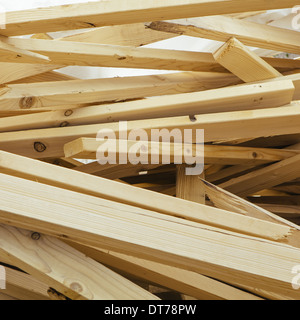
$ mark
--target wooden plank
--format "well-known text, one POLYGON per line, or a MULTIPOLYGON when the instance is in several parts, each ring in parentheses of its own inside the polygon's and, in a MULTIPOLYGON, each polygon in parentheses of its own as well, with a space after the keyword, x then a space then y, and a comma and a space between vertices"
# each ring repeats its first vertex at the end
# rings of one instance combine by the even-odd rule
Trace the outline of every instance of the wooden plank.
POLYGON ((35 278, 28 274, 8 268, 6 268, 6 289, 2 292, 21 300, 50 300, 49 296, 47 292, 49 288, 46 284, 42 282, 35 279, 35 278))
POLYGON ((169 0, 159 3, 154 3, 150 0, 145 0, 142 5, 138 0, 121 2, 114 0, 107 3, 106 1, 93 3, 74 4, 66 6, 51 7, 12 12, 7 12, 6 23, 6 29, 2 31, 3 35, 8 36, 59 31, 84 28, 91 28, 103 26, 114 25, 161 20, 186 18, 191 17, 214 15, 273 9, 280 9, 294 6, 298 4, 296 0, 275 0, 271 2, 263 2, 255 0, 251 0, 246 3, 240 0, 215 0, 211 1, 205 0, 192 0, 187 3, 185 0, 169 0))
POLYGON ((269 204, 259 203, 258 205, 264 209, 274 213, 285 218, 286 219, 300 217, 300 211, 299 206, 295 205, 275 204, 269 204))
POLYGON ((66 66, 83 66, 106 67, 137 68, 151 69, 170 70, 195 71, 229 72, 217 64, 210 53, 161 49, 156 49, 141 47, 139 48, 97 44, 91 43, 83 43, 67 41, 60 41, 33 39, 9 38, 5 38, 1 40, 8 44, 17 46, 19 48, 32 51, 49 57, 51 63, 66 66))
MULTIPOLYGON (((239 223, 239 220, 244 218, 237 215, 233 215, 213 208, 177 198, 171 198, 161 194, 141 189, 127 185, 75 171, 43 162, 11 154, 1 151, 0 164, 1 172, 46 184, 97 197, 110 200, 148 210, 159 212, 164 214, 205 223, 209 225, 216 225, 222 228, 233 230, 234 229, 240 232, 246 228, 246 233, 250 233, 248 229, 249 220, 239 223), (221 215, 225 215, 223 219, 221 215)), ((255 233, 259 232, 261 226, 255 226, 255 233)), ((262 231, 266 232, 267 228, 262 231)))
MULTIPOLYGON (((112 250, 155 261, 192 271, 224 281, 228 281, 243 285, 249 285, 274 292, 281 292, 285 290, 286 295, 295 299, 299 298, 299 292, 291 287, 291 270, 295 264, 300 263, 300 255, 299 250, 289 245, 231 232, 214 228, 153 212, 147 212, 139 213, 137 209, 124 206, 122 211, 119 204, 111 203, 95 197, 87 196, 13 177, 1 175, 0 220, 18 227, 29 225, 39 232, 44 232, 87 245, 98 246, 100 242, 104 249, 112 250), (16 200, 15 193, 20 194, 16 200), (124 209, 127 214, 124 220, 124 209)), ((1 250, 8 250, 17 242, 18 246, 25 241, 12 241, 10 233, 5 232, 1 250), (9 246, 4 246, 5 240, 9 242, 9 246)), ((291 232, 291 228, 259 220, 260 225, 269 224, 264 230, 269 231, 274 228, 291 232)), ((54 254, 51 261, 58 259, 59 255, 54 254)), ((254 219, 237 215, 234 219, 241 218, 254 219)), ((26 255, 27 251, 22 248, 21 255, 26 255)), ((30 254, 30 270, 32 267, 32 255, 30 254)), ((251 225, 255 226, 255 220, 252 220, 251 225)), ((79 263, 71 263, 72 267, 79 263)), ((16 248, 11 254, 16 254, 16 248)), ((92 281, 95 285, 95 275, 92 281)), ((101 280, 103 285, 103 274, 101 280)))
POLYGON ((107 157, 107 162, 111 164, 123 164, 122 162, 134 164, 169 164, 177 162, 180 163, 192 162, 195 158, 199 159, 201 156, 204 160, 204 155, 203 148, 197 147, 191 144, 173 143, 149 141, 143 142, 132 140, 115 140, 99 139, 81 138, 64 145, 64 153, 67 158, 88 159, 101 160, 101 156, 108 150, 114 150, 114 155, 109 159, 107 157), (115 160, 114 163, 108 160, 115 160))
POLYGON ((49 111, 48 109, 35 108, 35 109, 28 110, 28 109, 11 110, 7 111, 0 111, 0 118, 9 117, 13 117, 22 115, 26 115, 38 113, 43 113, 49 111))
MULTIPOLYGON (((59 41, 34 39, 8 38, 3 38, 0 39, 9 45, 13 45, 25 50, 30 50, 40 54, 45 55, 51 59, 51 63, 63 66, 84 66, 107 67, 136 68, 168 70, 197 71, 224 72, 229 72, 218 64, 211 53, 205 52, 201 52, 161 49, 157 49, 142 47, 128 47, 112 45, 104 45, 92 43, 83 43, 67 41, 59 41)), ((274 59, 269 58, 268 63, 274 67, 288 69, 299 67, 300 62, 292 59, 274 59)))
MULTIPOLYGON (((57 78, 45 83, 23 84, 10 84, 6 85, 7 94, 2 97, 0 95, 1 110, 12 110, 42 108, 64 105, 74 107, 89 103, 97 103, 110 101, 123 101, 129 99, 134 99, 155 96, 187 93, 197 91, 203 91, 229 85, 235 81, 232 76, 215 73, 191 73, 186 72, 160 75, 144 76, 107 78, 87 80, 70 80, 57 82, 57 78)), ((254 84, 252 91, 257 91, 263 94, 273 90, 267 83, 262 90, 254 84)), ((282 89, 284 95, 284 89, 288 94, 288 89, 292 90, 292 83, 285 82, 282 89)), ((281 103, 287 103, 285 99, 281 103)), ((59 117, 59 113, 54 117, 59 117)), ((271 97, 264 97, 266 99, 271 97)))
POLYGON ((20 79, 32 76, 38 74, 46 72, 51 71, 60 67, 62 67, 57 65, 58 66, 43 64, 30 64, 16 63, 0 62, 1 73, 0 76, 0 83, 2 84, 14 81, 20 79))
POLYGON ((48 159, 44 160, 48 163, 49 163, 60 166, 67 168, 73 169, 83 165, 83 163, 77 160, 69 158, 60 158, 56 159, 48 159))
POLYGON ((287 182, 288 183, 281 184, 272 188, 273 190, 281 192, 286 192, 284 193, 299 195, 300 193, 300 187, 299 183, 287 182))
POLYGON ((59 240, 55 238, 35 233, 36 238, 32 237, 33 233, 29 231, 3 225, 0 225, 0 236, 1 242, 0 251, 1 255, 8 256, 11 261, 17 266, 35 277, 69 298, 75 300, 107 300, 131 299, 135 300, 144 299, 155 300, 155 297, 141 288, 115 273, 109 269, 89 258, 59 240))
POLYGON ((245 215, 261 219, 265 221, 269 221, 290 226, 300 231, 300 227, 294 224, 287 220, 283 219, 269 211, 263 209, 258 206, 251 203, 233 194, 202 179, 202 184, 205 189, 205 191, 209 198, 215 206, 222 209, 227 210, 231 208, 232 211, 245 215))
MULTIPOLYGON (((206 145, 202 148, 198 148, 198 155, 205 157, 205 164, 213 164, 232 165, 244 163, 244 165, 256 165, 283 160, 297 155, 300 151, 262 148, 256 148, 229 146, 214 145, 206 145)), ((109 141, 97 141, 97 139, 89 138, 81 138, 64 145, 64 151, 66 158, 87 159, 97 160, 97 150, 105 143, 109 149, 109 141)), ((159 154, 159 162, 162 163, 162 158, 163 154, 167 156, 173 164, 175 157, 179 155, 182 163, 185 163, 184 155, 189 151, 184 152, 184 145, 171 143, 163 143, 152 141, 154 142, 145 142, 144 145, 149 157, 147 157, 148 163, 151 163, 150 154, 154 155, 159 154)), ((127 148, 128 156, 131 152, 133 156, 138 153, 137 151, 133 151, 132 146, 138 142, 136 141, 128 141, 127 148)), ((122 144, 122 141, 116 141, 112 140, 110 145, 111 147, 117 146, 116 150, 117 160, 119 159, 119 144, 122 144)), ((197 149, 195 145, 191 145, 190 157, 197 155, 197 149)), ((146 161, 146 156, 144 160, 146 161)))
POLYGON ((247 197, 247 200, 258 205, 262 204, 279 205, 295 206, 299 206, 300 204, 300 197, 295 195, 293 196, 281 196, 283 197, 275 196, 270 196, 252 197, 247 197))
MULTIPOLYGON (((75 109, 73 104, 69 108, 65 105, 64 109, 40 114, 32 114, 9 118, 0 120, 0 132, 78 125, 123 121, 170 117, 231 111, 271 108, 287 105, 291 102, 294 94, 294 84, 290 81, 274 82, 259 84, 250 84, 189 93, 171 95, 180 85, 180 76, 178 82, 170 77, 165 77, 171 81, 160 87, 160 81, 145 78, 146 82, 141 81, 140 86, 126 84, 126 79, 115 81, 105 81, 105 85, 98 91, 94 88, 99 87, 94 82, 95 86, 88 86, 94 81, 81 82, 75 82, 75 86, 82 84, 84 89, 76 91, 72 84, 68 85, 69 89, 69 95, 66 91, 59 94, 58 83, 53 83, 55 94, 42 97, 38 95, 39 87, 37 83, 31 92, 35 92, 35 96, 22 97, 24 85, 14 85, 14 89, 0 97, 1 108, 5 114, 8 110, 36 108, 59 103, 61 96, 64 103, 83 103, 86 95, 90 96, 87 101, 106 99, 112 98, 114 94, 124 97, 138 97, 144 94, 159 95, 150 99, 141 101, 130 101, 116 104, 98 105, 75 109), (120 88, 104 91, 111 83, 120 86, 120 88), (124 92, 127 86, 129 91, 124 92), (166 96, 158 96, 165 93, 166 96)), ((47 85, 41 84, 45 89, 47 85)), ((100 86, 104 81, 99 81, 100 86)))
POLYGON ((32 52, 31 51, 22 49, 12 45, 6 43, 2 41, 0 41, 0 62, 8 62, 12 63, 16 62, 25 63, 49 63, 50 59, 46 56, 32 52))
MULTIPOLYGON (((295 102, 288 106, 268 109, 261 109, 249 111, 242 111, 213 114, 198 115, 191 121, 190 117, 178 117, 131 121, 127 122, 127 132, 136 129, 142 128, 151 136, 152 130, 159 129, 166 129, 171 132, 174 129, 184 130, 185 129, 198 129, 205 130, 205 142, 219 141, 241 138, 253 138, 269 136, 274 136, 299 133, 299 123, 300 119, 299 110, 299 103, 295 102)), ((111 130, 116 133, 116 138, 119 138, 119 123, 94 124, 93 125, 77 126, 75 131, 73 127, 56 128, 0 133, 0 147, 2 150, 34 158, 57 158, 64 157, 63 149, 65 144, 82 137, 90 137, 95 138, 100 129, 111 130)), ((123 134, 122 138, 127 139, 126 130, 121 129, 123 134)))
MULTIPOLYGON (((295 93, 293 99, 294 100, 299 100, 300 98, 300 69, 295 73, 285 75, 284 79, 287 80, 292 80, 295 87, 295 93)), ((274 81, 274 82, 283 80, 282 79, 282 77, 279 77, 272 80, 266 80, 262 82, 265 82, 274 81)), ((258 82, 261 83, 261 81, 258 82)))
POLYGON ((176 197, 190 201, 192 201, 206 205, 206 195, 203 186, 199 177, 200 176, 204 179, 204 173, 197 175, 186 175, 186 169, 190 166, 184 165, 177 165, 176 178, 176 197))
POLYGON ((27 83, 33 84, 39 82, 47 82, 60 81, 77 80, 76 78, 68 75, 63 74, 59 72, 54 71, 51 71, 47 72, 35 75, 21 79, 10 82, 9 84, 29 84, 27 83))
POLYGON ((0 293, 0 301, 6 301, 15 300, 13 301, 19 300, 19 299, 12 297, 2 293, 0 293))
POLYGON ((101 263, 109 266, 119 272, 121 272, 150 282, 194 297, 201 300, 262 300, 261 298, 228 285, 193 272, 151 261, 137 258, 115 252, 88 247, 75 243, 69 243, 70 245, 101 263))
POLYGON ((157 165, 135 165, 129 163, 124 165, 120 164, 114 165, 100 165, 98 162, 94 163, 87 164, 74 169, 79 172, 87 173, 92 174, 99 177, 115 180, 140 175, 140 173, 145 171, 152 170, 161 166, 161 164, 157 165))
POLYGON ((249 49, 242 43, 238 40, 234 38, 231 38, 214 53, 214 56, 217 62, 219 63, 238 77, 245 82, 253 82, 255 81, 272 79, 283 76, 276 70, 261 58, 249 49))
POLYGON ((297 154, 297 156, 282 161, 277 163, 258 170, 254 171, 242 176, 228 181, 220 185, 220 187, 242 197, 250 195, 261 190, 271 188, 275 186, 292 180, 300 176, 299 166, 300 158, 297 154))
POLYGON ((126 46, 131 46, 138 47, 175 37, 178 35, 176 35, 165 32, 156 31, 148 28, 142 23, 138 23, 134 24, 120 25, 106 27, 102 27, 90 30, 84 32, 58 39, 58 40, 83 42, 103 44, 117 45, 126 46))
POLYGON ((151 29, 160 31, 189 36, 197 37, 226 42, 233 36, 244 44, 248 46, 263 48, 278 51, 299 54, 300 45, 299 44, 300 37, 298 32, 293 30, 285 29, 272 26, 226 16, 219 16, 215 17, 205 17, 171 21, 159 21, 148 24, 151 29))
POLYGON ((207 180, 213 183, 215 183, 220 180, 227 179, 228 179, 234 176, 241 175, 244 173, 249 172, 249 170, 252 170, 258 166, 254 165, 245 165, 241 164, 243 165, 236 165, 221 169, 220 171, 211 173, 210 175, 210 172, 207 176, 207 180))

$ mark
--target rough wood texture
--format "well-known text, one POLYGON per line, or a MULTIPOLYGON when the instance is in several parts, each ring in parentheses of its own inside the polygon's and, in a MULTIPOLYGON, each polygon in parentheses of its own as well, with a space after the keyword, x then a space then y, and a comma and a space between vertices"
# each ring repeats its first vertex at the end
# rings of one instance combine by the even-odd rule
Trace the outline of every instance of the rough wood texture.
POLYGON ((155 299, 155 297, 98 263, 91 259, 87 259, 83 254, 60 241, 54 238, 7 226, 1 224, 0 229, 0 242, 1 244, 0 255, 8 256, 10 261, 17 266, 31 274, 66 296, 72 299, 78 300, 119 299, 155 299), (123 287, 121 291, 121 282, 123 287))
POLYGON ((0 279, 3 264, 7 269, 7 287, 0 295, 0 300, 170 300, 174 299, 189 300, 300 300, 300 242, 300 170, 300 58, 300 35, 296 27, 297 13, 289 14, 287 9, 298 5, 297 0, 163 0, 106 0, 18 11, 5 12, 6 25, 0 33, 0 279), (205 41, 200 38, 220 41, 205 41))
POLYGON ((279 72, 245 46, 238 40, 234 38, 231 38, 220 48, 214 53, 214 56, 217 62, 218 62, 238 77, 245 82, 252 82, 262 80, 274 79, 274 78, 283 76, 279 72))
MULTIPOLYGON (((5 190, 1 189, 1 201, 5 197, 5 201, 1 202, 1 221, 19 226, 34 225, 36 231, 55 235, 62 238, 66 236, 71 240, 96 247, 100 240, 106 249, 112 249, 143 258, 172 265, 214 277, 243 285, 258 284, 260 288, 274 292, 281 292, 282 288, 290 298, 299 298, 299 293, 290 287, 290 271, 294 264, 300 261, 299 249, 280 243, 230 232, 220 233, 220 229, 211 229, 196 223, 176 218, 165 216, 163 221, 161 215, 150 212, 139 215, 135 208, 131 213, 127 209, 111 211, 109 214, 104 212, 108 203, 95 215, 95 208, 91 211, 87 208, 96 204, 100 199, 90 197, 84 204, 82 195, 60 190, 54 191, 53 187, 41 186, 44 199, 36 193, 36 182, 22 181, 18 179, 5 176, 5 190), (9 194, 13 194, 19 189, 26 190, 25 194, 18 198, 22 204, 20 209, 20 202, 9 201, 9 194), (239 278, 227 272, 228 268, 234 269, 239 278), (219 259, 218 252, 223 252, 223 259, 219 259), (267 261, 272 261, 268 268, 264 267, 267 261), (23 205, 28 201, 32 203, 31 207, 23 205), (124 219, 123 210, 127 212, 126 221, 124 219), (182 243, 188 242, 189 246, 182 247, 182 243), (244 251, 244 256, 240 256, 240 250, 244 251), (70 203, 65 211, 66 202, 70 203), (206 252, 215 252, 212 256, 206 252), (225 250, 229 245, 230 251, 225 250), (44 202, 48 203, 47 208, 44 202), (73 206, 77 202, 78 206, 73 206)), ((273 224, 278 228, 289 230, 290 228, 273 224)), ((260 220, 260 224, 271 224, 260 220)))

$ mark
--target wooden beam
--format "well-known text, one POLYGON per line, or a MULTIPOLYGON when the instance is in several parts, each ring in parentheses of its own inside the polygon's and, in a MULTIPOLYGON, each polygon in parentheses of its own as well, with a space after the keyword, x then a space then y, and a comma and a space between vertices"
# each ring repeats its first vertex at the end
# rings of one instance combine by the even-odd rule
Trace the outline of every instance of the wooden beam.
POLYGON ((258 205, 262 204, 279 205, 295 206, 299 206, 300 204, 300 196, 296 196, 298 195, 294 196, 281 196, 283 197, 275 196, 268 196, 254 197, 256 196, 247 197, 247 200, 258 205))
POLYGON ((130 256, 115 252, 88 247, 75 243, 68 243, 73 247, 99 262, 109 266, 117 271, 142 279, 147 281, 194 297, 201 300, 262 300, 259 297, 244 291, 240 290, 228 285, 193 272, 159 263, 130 256))
MULTIPOLYGON (((150 76, 122 77, 86 80, 70 80, 57 82, 56 78, 49 82, 43 83, 21 84, 10 84, 6 85, 7 94, 0 95, 1 110, 12 110, 42 108, 57 106, 69 106, 74 107, 89 103, 96 103, 112 101, 124 101, 128 99, 133 99, 164 95, 171 95, 213 89, 230 85, 235 81, 233 76, 216 73, 191 73, 178 73, 150 76)), ((265 84, 261 89, 257 85, 247 88, 252 94, 261 93, 266 99, 271 97, 264 95, 271 91, 275 94, 269 84, 265 84)), ((289 90, 292 91, 292 82, 288 80, 285 84, 282 84, 282 95, 289 90)), ((288 100, 279 100, 283 103, 288 100)), ((246 87, 243 92, 246 94, 246 87)), ((279 86, 275 89, 279 90, 279 86)), ((257 104, 261 104, 261 100, 257 104)))
POLYGON ((18 267, 27 272, 69 298, 75 300, 107 300, 131 299, 135 300, 144 299, 155 300, 154 296, 122 277, 113 272, 109 269, 91 259, 59 240, 55 238, 4 225, 0 225, 0 237, 1 241, 0 250, 0 255, 8 256, 10 260, 18 267))
POLYGON ((13 301, 20 300, 14 297, 12 297, 2 293, 0 293, 0 301, 6 301, 15 300, 13 301))
MULTIPOLYGON (((57 90, 58 83, 52 84, 57 94, 41 97, 37 93, 40 87, 36 84, 35 96, 22 97, 21 93, 25 85, 14 85, 14 89, 0 97, 1 107, 4 113, 8 110, 19 108, 28 109, 50 104, 58 104, 60 95, 64 103, 83 103, 85 95, 91 95, 87 100, 106 99, 112 98, 114 94, 124 97, 138 97, 143 94, 156 95, 164 94, 167 96, 156 97, 146 100, 131 101, 115 104, 100 105, 74 109, 74 105, 69 107, 65 106, 64 109, 45 113, 24 115, 0 120, 0 132, 79 125, 101 123, 169 117, 222 112, 247 110, 279 107, 290 103, 294 94, 294 84, 290 81, 274 82, 259 84, 250 84, 182 94, 170 95, 180 84, 180 79, 178 82, 170 77, 165 77, 171 81, 160 88, 160 81, 150 81, 149 85, 141 81, 141 85, 136 87, 125 82, 125 78, 120 81, 106 81, 105 85, 98 91, 89 86, 90 81, 84 82, 75 82, 75 85, 81 85, 87 88, 82 94, 69 84, 69 94, 65 90, 65 95, 57 90), (105 91, 106 87, 111 83, 118 85, 118 82, 121 88, 105 91), (153 83, 157 82, 157 86, 153 90, 153 83), (128 86, 128 92, 124 93, 128 86), (76 91, 71 93, 71 89, 76 91)), ((47 85, 42 84, 45 90, 47 85)), ((102 81, 98 81, 101 86, 102 81)), ((99 86, 95 84, 94 88, 99 86)), ((148 80, 143 78, 140 80, 148 80)))
POLYGON ((148 24, 151 29, 164 32, 168 32, 179 35, 183 35, 204 38, 218 41, 227 42, 232 36, 247 46, 263 48, 278 51, 299 54, 300 47, 299 43, 300 37, 298 32, 293 30, 285 29, 272 26, 226 16, 218 16, 216 17, 205 17, 171 21, 159 21, 148 24))
MULTIPOLYGON (((293 99, 293 100, 297 100, 300 99, 300 68, 297 72, 290 74, 286 74, 284 77, 285 80, 289 80, 293 81, 293 83, 295 87, 295 93, 293 99)), ((257 82, 259 83, 267 82, 271 81, 275 81, 274 82, 283 80, 283 78, 281 77, 277 77, 279 78, 275 78, 270 80, 260 81, 257 82)))
POLYGON ((73 4, 67 6, 63 6, 26 10, 7 13, 6 22, 6 29, 1 32, 4 36, 13 36, 18 35, 59 31, 84 28, 91 28, 103 26, 162 20, 224 14, 275 9, 279 9, 292 7, 298 4, 296 0, 275 0, 271 2, 263 2, 255 0, 251 0, 246 3, 241 0, 215 0, 211 1, 205 0, 194 0, 187 2, 184 0, 169 0, 159 3, 154 3, 150 0, 145 0, 142 5, 138 0, 129 2, 128 1, 121 2, 114 0, 108 3, 104 2, 73 4))
POLYGON ((292 180, 300 176, 300 172, 299 168, 300 158, 298 154, 297 156, 287 159, 277 163, 258 170, 254 171, 242 176, 228 181, 220 185, 220 187, 242 197, 248 196, 264 189, 268 189, 281 184, 292 180))
POLYGON ((32 52, 31 51, 22 49, 12 45, 6 43, 2 41, 0 41, 0 62, 8 62, 12 63, 16 62, 25 63, 49 63, 50 59, 46 56, 32 52))
POLYGON ((10 268, 6 268, 6 289, 2 292, 21 300, 50 300, 49 296, 47 292, 49 288, 49 286, 42 282, 36 279, 30 275, 19 271, 14 270, 10 268))
POLYGON ((177 162, 181 163, 192 162, 193 159, 202 157, 204 160, 204 152, 203 147, 197 147, 191 144, 173 143, 149 141, 142 142, 131 140, 111 140, 101 139, 81 138, 64 145, 64 153, 67 158, 88 159, 101 160, 101 156, 108 150, 115 150, 114 153, 115 157, 109 159, 117 163, 109 163, 112 164, 118 164, 124 161, 124 162, 134 164, 169 164, 177 162), (121 157, 123 161, 120 161, 121 157))
POLYGON ((285 218, 285 219, 294 218, 299 218, 300 216, 300 210, 298 205, 292 205, 280 204, 276 204, 258 203, 257 205, 262 208, 269 211, 274 213, 285 218))
POLYGON ((141 48, 105 45, 90 43, 83 43, 67 41, 60 41, 33 39, 9 38, 2 38, 1 40, 8 44, 13 45, 25 50, 31 50, 34 52, 48 56, 52 63, 64 66, 84 66, 107 67, 136 68, 170 70, 195 71, 229 72, 215 62, 212 55, 208 53, 161 49, 156 49, 141 47, 141 48))
POLYGON ((62 67, 58 65, 55 66, 51 64, 52 65, 44 64, 30 64, 18 63, 0 62, 1 73, 0 76, 0 83, 2 84, 11 82, 20 79, 32 76, 38 74, 54 70, 55 69, 62 67))
MULTIPOLYGON (((300 254, 298 249, 286 244, 240 234, 207 226, 168 216, 163 216, 159 213, 142 211, 92 197, 55 188, 34 182, 5 175, 1 175, 0 202, 0 221, 20 227, 29 226, 38 232, 42 232, 62 238, 88 245, 97 247, 101 243, 104 249, 113 250, 134 256, 159 262, 192 271, 224 281, 235 282, 242 285, 249 285, 274 292, 281 292, 285 290, 286 295, 295 299, 299 298, 299 292, 291 287, 291 270, 295 264, 300 263, 300 254), (20 194, 16 200, 15 193, 20 194), (126 211, 126 219, 123 218, 126 211)), ((32 254, 30 249, 30 268, 22 263, 29 250, 16 250, 15 243, 18 247, 26 242, 14 237, 10 232, 4 231, 1 250, 8 251, 14 257, 18 251, 19 267, 28 267, 27 271, 33 271, 32 254)), ((284 234, 284 241, 294 229, 258 220, 260 226, 264 225, 264 232, 269 233, 276 228, 277 232, 272 236, 278 239, 284 234)), ((240 218, 253 220, 246 227, 250 225, 257 230, 254 219, 235 214, 234 222, 240 218)), ((65 257, 65 253, 58 255, 56 250, 51 256, 51 261, 57 265, 57 259, 65 257)), ((101 284, 95 286, 95 279, 99 279, 97 275, 89 277, 92 281, 92 286, 99 289, 106 276, 101 276, 101 284)), ((72 267, 67 273, 69 278, 74 272, 73 265, 79 266, 77 261, 69 263, 72 267)), ((74 286, 72 291, 81 288, 81 296, 84 292, 82 286, 74 286)), ((67 283, 74 285, 74 280, 67 283)), ((84 262, 87 257, 83 256, 84 262)), ((81 284, 79 280, 75 282, 81 284)))
MULTIPOLYGON (((44 55, 51 59, 51 63, 63 66, 89 66, 108 67, 137 68, 167 70, 198 71, 223 72, 229 72, 218 64, 211 53, 162 49, 155 49, 143 47, 128 47, 112 45, 104 45, 92 43, 82 43, 67 41, 60 41, 33 39, 11 38, 6 38, 2 37, 1 40, 7 44, 16 46, 21 49, 28 50, 44 55)), ((273 59, 269 58, 268 63, 274 67, 288 69, 299 67, 300 62, 292 59, 273 59)))
POLYGON ((89 164, 81 166, 75 169, 76 171, 86 173, 92 171, 92 173, 88 173, 100 177, 115 180, 124 178, 128 177, 139 176, 141 172, 143 172, 161 167, 161 164, 157 165, 135 165, 131 164, 119 165, 120 164, 114 165, 100 165, 97 161, 89 164))
POLYGON ((114 45, 129 46, 139 47, 142 46, 160 41, 176 37, 177 35, 172 34, 165 32, 156 31, 148 28, 142 23, 137 23, 135 24, 119 25, 106 27, 102 27, 90 30, 80 33, 55 40, 72 41, 93 43, 114 45))
POLYGON ((289 221, 282 218, 247 201, 227 191, 204 180, 202 180, 202 184, 208 197, 215 206, 222 209, 227 210, 231 207, 231 210, 240 214, 257 218, 263 220, 290 226, 300 231, 300 227, 294 224, 289 221))
POLYGON ((274 78, 283 76, 279 72, 258 56, 244 45, 238 40, 234 38, 231 38, 214 53, 214 56, 217 62, 219 63, 238 77, 245 82, 252 82, 262 80, 274 79, 274 78))
MULTIPOLYGON (((154 129, 167 129, 171 132, 174 129, 184 130, 185 129, 198 129, 205 130, 205 142, 221 141, 239 138, 255 138, 267 136, 274 136, 299 133, 299 123, 300 119, 299 110, 299 103, 295 102, 288 106, 268 109, 263 109, 248 111, 229 112, 214 114, 197 115, 191 121, 190 117, 178 117, 131 121, 127 122, 127 132, 136 129, 143 128, 151 136, 154 129)), ((64 157, 63 149, 65 144, 82 137, 90 137, 95 138, 100 129, 111 130, 116 133, 116 138, 119 138, 119 123, 94 124, 93 125, 77 126, 76 131, 71 127, 43 129, 13 132, 0 133, 0 147, 2 150, 34 158, 57 158, 64 157)), ((127 139, 126 130, 122 130, 122 138, 127 139)))
POLYGON ((241 164, 243 165, 236 165, 225 168, 222 168, 220 171, 216 172, 209 173, 207 176, 207 180, 213 183, 215 183, 220 180, 232 178, 230 177, 234 176, 241 175, 246 172, 249 172, 249 170, 252 170, 258 166, 254 165, 245 165, 241 164))
POLYGON ((199 177, 200 175, 203 179, 204 177, 204 173, 202 172, 201 174, 197 175, 187 175, 185 170, 189 167, 186 165, 177 165, 176 178, 176 197, 190 201, 192 201, 206 205, 206 196, 205 191, 199 177))
MULTIPOLYGON (((213 145, 206 145, 202 148, 198 148, 198 155, 201 156, 202 154, 206 164, 236 165, 234 164, 254 165, 252 166, 283 160, 297 155, 300 151, 263 148, 255 148, 231 146, 213 145)), ((97 139, 89 138, 81 138, 68 143, 63 147, 66 158, 87 159, 97 160, 97 150, 105 143, 109 148, 109 141, 97 141, 97 139)), ((176 156, 180 155, 181 163, 185 163, 184 154, 185 156, 184 145, 171 143, 162 143, 153 141, 151 142, 145 142, 144 144, 146 152, 150 155, 159 155, 159 162, 162 163, 162 158, 163 154, 169 157, 170 161, 173 163, 176 156)), ((127 146, 128 156, 131 152, 133 157, 139 151, 131 149, 138 141, 128 141, 127 146)), ((118 148, 123 142, 118 140, 112 140, 110 146, 112 147, 117 146, 116 152, 117 156, 116 158, 118 161, 120 149, 118 148)), ((190 145, 191 151, 190 156, 197 156, 197 149, 195 145, 190 145)), ((148 163, 151 164, 151 160, 147 156, 148 163)))
POLYGON ((75 80, 79 80, 74 77, 54 71, 50 71, 48 72, 47 72, 35 75, 21 79, 10 82, 9 84, 27 84, 29 83, 33 85, 34 83, 41 82, 45 82, 62 81, 75 80))

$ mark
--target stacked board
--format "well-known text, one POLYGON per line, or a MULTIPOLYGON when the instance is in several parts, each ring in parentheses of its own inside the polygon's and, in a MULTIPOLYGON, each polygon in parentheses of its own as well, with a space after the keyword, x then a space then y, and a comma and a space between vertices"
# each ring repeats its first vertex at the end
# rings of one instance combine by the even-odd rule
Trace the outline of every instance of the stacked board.
POLYGON ((300 55, 300 35, 298 31, 250 21, 249 17, 258 16, 266 12, 295 7, 299 2, 292 0, 259 1, 255 0, 166 0, 162 1, 112 0, 11 12, 6 13, 6 26, 0 33, 0 259, 6 288, 0 291, 0 300, 157 300, 161 299, 234 300, 299 300, 300 291, 300 60, 288 55, 300 55), (62 69, 69 66, 92 67, 149 69, 149 75, 91 79, 79 79, 63 73, 62 69), (203 39, 218 41, 215 50, 207 52, 151 48, 147 46, 163 40, 176 39, 183 35, 197 41, 203 39), (154 132, 204 132, 201 143, 192 135, 187 147, 175 139, 149 141, 140 137, 154 132), (183 154, 187 149, 190 154, 201 153, 203 162, 198 174, 186 174, 194 169, 183 154), (114 150, 117 161, 109 162, 105 156, 109 150, 114 150), (99 133, 114 133, 114 139, 99 138, 99 133), (161 70, 160 75, 150 75, 151 70, 161 70), (63 31, 68 31, 67 37, 56 36, 63 31))

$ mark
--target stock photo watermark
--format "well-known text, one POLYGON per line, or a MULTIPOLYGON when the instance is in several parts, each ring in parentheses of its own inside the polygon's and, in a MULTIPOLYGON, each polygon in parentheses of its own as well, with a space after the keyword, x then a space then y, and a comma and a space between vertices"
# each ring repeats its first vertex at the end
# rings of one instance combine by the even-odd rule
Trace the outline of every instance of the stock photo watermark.
POLYGON ((292 286, 294 290, 299 290, 300 288, 300 265, 296 265, 292 268, 292 272, 291 273, 295 275, 292 279, 292 286))
POLYGON ((98 132, 97 137, 97 142, 102 142, 97 150, 97 160, 99 164, 104 165, 108 164, 113 165, 129 164, 136 165, 140 164, 145 165, 149 164, 152 165, 185 164, 190 166, 186 168, 186 175, 200 175, 204 169, 204 130, 200 129, 192 130, 194 129, 174 129, 170 130, 166 129, 152 129, 147 131, 143 129, 138 129, 128 130, 128 125, 127 121, 119 122, 117 131, 110 129, 103 129, 98 132))
POLYGON ((292 8, 292 13, 295 14, 295 15, 292 20, 292 28, 295 30, 300 30, 300 5, 298 5, 292 8))
POLYGON ((5 267, 1 266, 0 267, 0 290, 5 290, 6 288, 6 272, 5 267))

